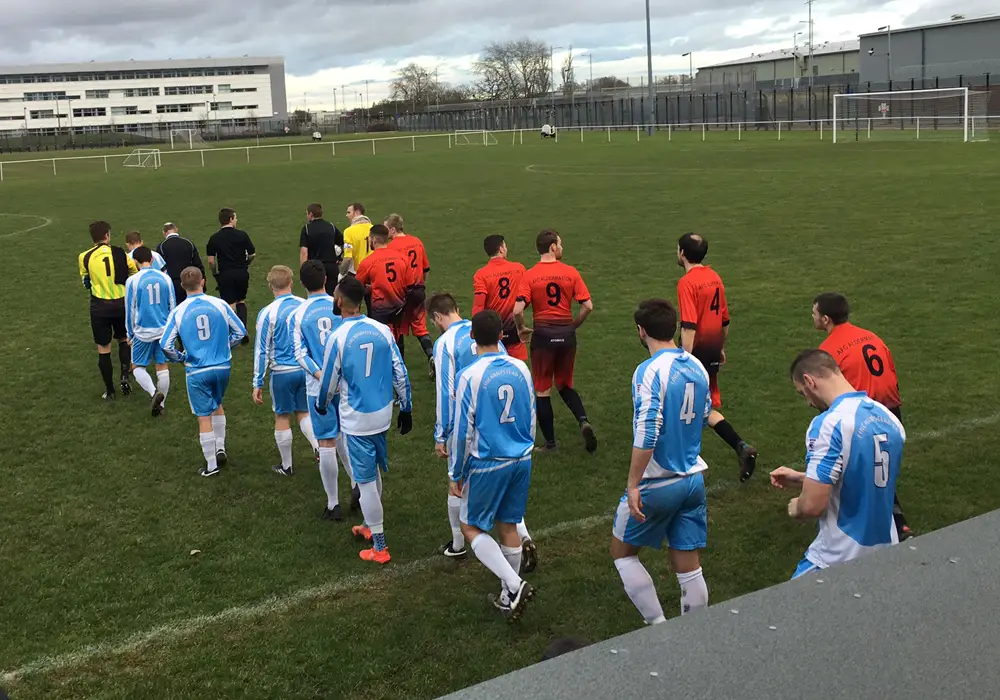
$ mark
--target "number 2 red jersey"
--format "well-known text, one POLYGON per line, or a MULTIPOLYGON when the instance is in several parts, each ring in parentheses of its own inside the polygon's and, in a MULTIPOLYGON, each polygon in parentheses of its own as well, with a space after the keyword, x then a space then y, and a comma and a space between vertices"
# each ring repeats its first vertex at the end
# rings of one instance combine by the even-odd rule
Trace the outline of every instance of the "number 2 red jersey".
POLYGON ((421 283, 425 283, 425 274, 431 270, 423 243, 415 236, 408 234, 398 235, 389 242, 388 248, 397 252, 402 256, 415 274, 415 279, 421 283))
POLYGON ((492 258, 487 264, 476 272, 473 279, 474 295, 472 315, 484 310, 492 310, 497 312, 505 324, 511 321, 520 283, 527 270, 522 264, 501 258, 492 258))
POLYGON ((724 329, 730 322, 724 286, 719 275, 708 266, 693 267, 679 280, 677 290, 681 329, 695 330, 694 348, 721 348, 724 344, 724 329))
POLYGON ((516 299, 533 308, 533 323, 537 325, 569 325, 573 323, 572 303, 575 299, 579 304, 589 300, 591 296, 579 272, 573 267, 558 261, 541 261, 525 273, 517 290, 516 299))
POLYGON ((849 323, 844 323, 835 327, 819 348, 833 356, 847 381, 858 391, 863 391, 871 398, 891 409, 901 406, 900 395, 894 361, 888 347, 876 334, 849 323))
POLYGON ((407 292, 410 287, 418 283, 408 263, 397 251, 389 248, 380 248, 371 252, 360 265, 356 273, 356 278, 362 283, 371 287, 372 310, 380 312, 396 310, 404 306, 407 292))

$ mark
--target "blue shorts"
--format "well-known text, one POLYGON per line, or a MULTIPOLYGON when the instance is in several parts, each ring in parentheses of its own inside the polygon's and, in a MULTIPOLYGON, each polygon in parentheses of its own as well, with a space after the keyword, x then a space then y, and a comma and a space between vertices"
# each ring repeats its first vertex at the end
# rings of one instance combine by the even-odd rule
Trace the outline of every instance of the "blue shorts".
POLYGON ((307 395, 306 400, 315 438, 319 440, 334 440, 340 438, 338 407, 340 397, 336 396, 327 406, 327 411, 325 415, 319 414, 316 409, 316 402, 319 397, 307 395))
POLYGON ((627 494, 621 498, 614 520, 613 536, 624 543, 639 547, 661 548, 665 541, 669 548, 682 551, 691 551, 705 548, 707 544, 707 510, 703 474, 698 473, 691 476, 672 479, 653 480, 639 486, 643 512, 647 519, 641 523, 632 518, 628 504, 627 494))
POLYGON ((379 469, 387 473, 387 432, 373 435, 361 436, 344 434, 343 438, 346 442, 345 449, 342 454, 347 456, 349 468, 357 483, 364 484, 376 481, 379 469))
POLYGON ((148 342, 133 338, 131 345, 132 364, 138 367, 146 367, 152 364, 167 364, 167 359, 163 351, 159 340, 148 342))
POLYGON ((468 476, 463 487, 463 494, 459 521, 483 531, 493 530, 495 521, 517 525, 525 516, 532 466, 530 456, 521 459, 505 461, 470 459, 468 476))
POLYGON ((821 568, 806 558, 803 558, 797 566, 795 572, 793 573, 792 580, 803 576, 813 572, 821 570, 821 568))
POLYGON ((279 415, 284 415, 307 412, 305 372, 299 369, 298 371, 271 373, 269 389, 271 395, 273 412, 279 415))
POLYGON ((212 415, 222 404, 224 395, 229 383, 230 371, 228 367, 199 370, 192 374, 188 374, 186 378, 187 392, 192 413, 200 417, 206 417, 212 415))

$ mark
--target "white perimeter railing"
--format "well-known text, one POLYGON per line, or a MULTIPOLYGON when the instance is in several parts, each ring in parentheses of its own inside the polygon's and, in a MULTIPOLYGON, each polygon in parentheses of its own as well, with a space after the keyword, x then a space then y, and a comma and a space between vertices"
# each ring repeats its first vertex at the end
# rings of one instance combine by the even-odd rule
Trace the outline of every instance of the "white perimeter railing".
MULTIPOLYGON (((524 144, 524 133, 539 135, 540 128, 522 129, 492 130, 487 129, 459 130, 450 133, 414 134, 403 136, 321 142, 304 142, 288 144, 263 144, 205 149, 161 151, 161 156, 198 154, 201 167, 205 167, 205 153, 216 154, 226 152, 244 152, 247 164, 251 163, 251 152, 268 149, 287 149, 288 161, 294 161, 294 150, 302 148, 330 148, 332 158, 337 155, 337 148, 355 144, 370 144, 372 155, 377 155, 379 143, 410 141, 410 151, 417 151, 417 142, 429 139, 447 139, 449 149, 459 145, 499 146, 507 142, 497 137, 510 134, 512 145, 524 144), (496 143, 490 143, 490 135, 496 143)), ((743 131, 774 130, 779 141, 790 132, 803 133, 813 130, 822 141, 832 132, 833 119, 805 120, 735 121, 731 122, 697 122, 653 125, 658 132, 666 132, 669 142, 675 132, 700 133, 703 142, 711 131, 736 132, 737 140, 742 140, 743 131)), ((919 140, 923 121, 923 131, 958 131, 962 129, 963 116, 917 116, 907 117, 842 118, 836 121, 858 130, 863 129, 869 139, 873 130, 909 131, 901 126, 910 125, 915 130, 915 138, 919 140), (936 121, 949 124, 940 130, 934 127, 936 121), (884 122, 886 127, 874 128, 884 122)), ((53 176, 59 174, 58 164, 74 161, 103 161, 104 172, 109 172, 113 161, 124 160, 131 154, 123 152, 117 154, 57 157, 34 159, 0 160, 0 182, 4 181, 4 169, 31 164, 51 164, 53 176)), ((638 142, 650 127, 646 124, 579 126, 556 127, 555 142, 578 135, 582 143, 586 133, 606 133, 607 141, 611 141, 613 133, 634 132, 638 142)), ((994 120, 1000 125, 1000 116, 969 116, 970 121, 979 122, 994 120)), ((839 126, 838 131, 849 130, 839 126)))

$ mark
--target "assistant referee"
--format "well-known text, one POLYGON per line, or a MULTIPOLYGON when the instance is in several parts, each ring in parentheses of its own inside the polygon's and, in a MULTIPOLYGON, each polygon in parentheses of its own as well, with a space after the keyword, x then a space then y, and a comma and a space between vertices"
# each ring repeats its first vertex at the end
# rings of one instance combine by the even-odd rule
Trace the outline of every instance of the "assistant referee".
POLYGON ((90 314, 93 337, 99 357, 98 365, 105 387, 104 400, 114 400, 116 396, 111 355, 111 338, 118 340, 118 351, 121 368, 120 388, 123 395, 131 394, 131 389, 128 380, 131 362, 131 353, 127 340, 125 310, 125 286, 129 275, 137 272, 136 264, 121 247, 110 245, 111 225, 104 221, 94 221, 89 228, 94 245, 78 256, 79 270, 84 286, 90 291, 90 314))
POLYGON ((338 227, 323 218, 323 208, 321 204, 313 203, 308 205, 306 213, 307 223, 300 231, 300 265, 309 260, 316 260, 322 263, 326 271, 326 292, 332 296, 339 280, 339 268, 344 256, 344 235, 338 227))
MULTIPOLYGON (((209 265, 216 278, 220 297, 233 308, 246 328, 248 314, 246 300, 249 284, 249 266, 252 262, 256 253, 255 248, 248 234, 235 226, 238 222, 236 213, 232 208, 222 208, 218 217, 221 227, 209 240, 206 247, 209 265)), ((249 344, 249 334, 243 338, 243 344, 249 344)))

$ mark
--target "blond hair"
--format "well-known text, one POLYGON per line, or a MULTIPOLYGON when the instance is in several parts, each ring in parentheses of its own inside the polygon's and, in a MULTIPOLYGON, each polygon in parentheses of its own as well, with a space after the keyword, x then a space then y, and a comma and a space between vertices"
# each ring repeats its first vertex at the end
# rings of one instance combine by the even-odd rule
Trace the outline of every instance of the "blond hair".
POLYGON ((203 274, 199 268, 191 266, 182 270, 180 278, 182 288, 188 292, 198 292, 202 291, 203 274))
POLYGON ((282 265, 276 265, 272 267, 267 276, 267 281, 271 289, 276 291, 290 288, 293 283, 293 272, 288 266, 282 265))
POLYGON ((393 213, 388 216, 384 221, 384 225, 388 228, 393 229, 401 233, 405 232, 403 219, 400 215, 393 213))

